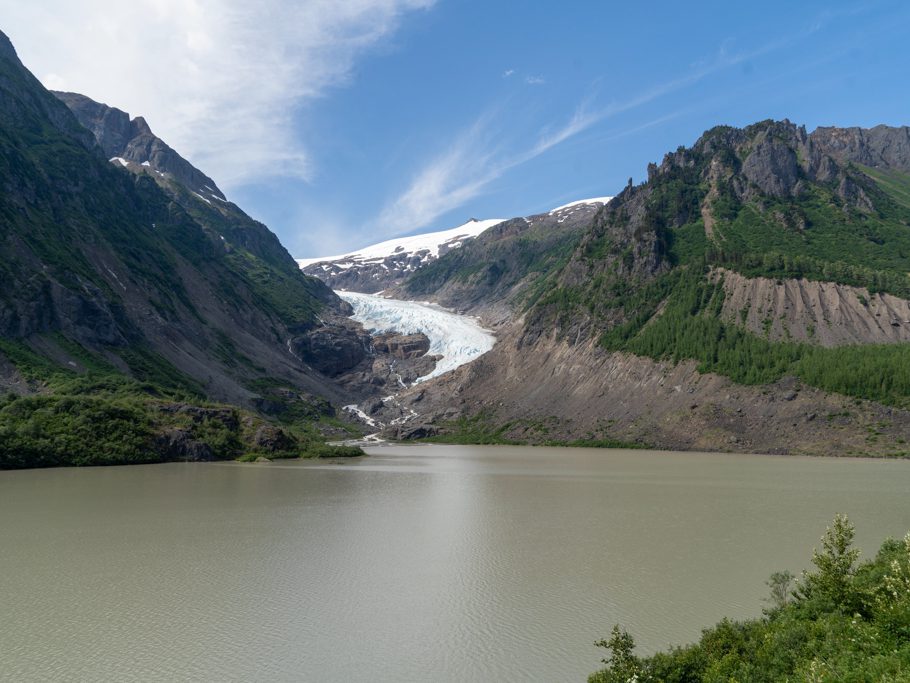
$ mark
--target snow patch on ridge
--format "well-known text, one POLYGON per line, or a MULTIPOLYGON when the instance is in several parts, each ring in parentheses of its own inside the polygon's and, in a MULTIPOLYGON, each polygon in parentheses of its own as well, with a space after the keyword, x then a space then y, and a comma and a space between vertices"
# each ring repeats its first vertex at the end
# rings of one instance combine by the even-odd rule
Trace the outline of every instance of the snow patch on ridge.
POLYGON ((612 200, 612 195, 607 197, 600 197, 574 201, 555 208, 549 211, 550 215, 560 211, 580 205, 593 204, 605 204, 612 200))
POLYGON ((415 383, 443 374, 475 359, 493 348, 495 341, 493 333, 480 326, 474 318, 453 313, 427 303, 390 299, 377 295, 343 291, 336 291, 337 295, 352 305, 355 312, 353 319, 359 322, 368 330, 375 333, 396 332, 403 334, 424 333, 430 341, 429 354, 442 356, 432 373, 417 379, 415 383))
POLYGON ((505 219, 490 219, 486 220, 472 220, 456 228, 406 237, 396 238, 366 247, 358 251, 335 256, 323 256, 314 258, 296 259, 301 268, 317 263, 333 261, 350 261, 358 263, 369 261, 380 261, 390 256, 427 252, 426 257, 435 258, 439 257, 440 247, 447 244, 451 248, 458 248, 453 243, 463 239, 476 237, 487 229, 503 221, 505 219))

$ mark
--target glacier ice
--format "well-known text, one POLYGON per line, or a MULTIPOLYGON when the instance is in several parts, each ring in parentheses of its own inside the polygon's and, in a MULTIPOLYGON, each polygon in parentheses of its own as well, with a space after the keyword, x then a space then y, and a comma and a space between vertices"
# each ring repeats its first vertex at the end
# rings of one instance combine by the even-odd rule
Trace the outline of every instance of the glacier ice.
POLYGON ((403 334, 424 333, 430 341, 429 354, 442 355, 435 368, 430 374, 417 379, 415 383, 435 377, 471 361, 489 351, 496 342, 492 332, 483 328, 474 318, 457 314, 427 303, 383 298, 378 295, 344 291, 335 291, 339 296, 353 306, 355 312, 353 319, 361 323, 368 330, 375 333, 396 332, 403 334))

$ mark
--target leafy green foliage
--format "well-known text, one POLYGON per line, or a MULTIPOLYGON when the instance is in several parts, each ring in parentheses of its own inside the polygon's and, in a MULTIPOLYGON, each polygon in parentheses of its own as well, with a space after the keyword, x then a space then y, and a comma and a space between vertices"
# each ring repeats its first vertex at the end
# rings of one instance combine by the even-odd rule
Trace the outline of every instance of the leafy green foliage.
POLYGON ((634 654, 634 640, 632 636, 618 625, 614 625, 610 638, 595 642, 595 646, 607 649, 611 655, 601 660, 608 667, 595 678, 600 683, 627 683, 631 681, 636 681, 641 673, 641 662, 634 654))
POLYGON ((790 600, 792 590, 793 582, 796 577, 788 570, 773 572, 766 583, 770 590, 770 594, 767 599, 773 608, 779 609, 785 606, 790 600))
POLYGON ((859 597, 852 583, 856 572, 855 565, 860 553, 858 549, 853 548, 854 530, 845 515, 837 515, 832 526, 827 529, 822 539, 822 550, 814 549, 812 561, 816 568, 815 573, 807 573, 800 588, 803 595, 830 604, 830 609, 838 609, 850 615, 859 607, 857 603, 859 597))
POLYGON ((707 261, 715 265, 726 267, 748 277, 788 278, 837 283, 866 288, 872 293, 887 292, 901 297, 910 298, 910 278, 906 273, 890 270, 884 270, 846 263, 842 261, 828 261, 807 256, 798 255, 794 256, 774 251, 768 251, 761 253, 745 253, 731 252, 719 247, 713 247, 707 251, 707 261))
POLYGON ((618 626, 614 628, 610 639, 595 644, 610 650, 611 656, 603 660, 607 667, 589 676, 590 683, 609 683, 634 680, 640 683, 747 681, 757 683, 776 683, 780 681, 859 682, 910 681, 910 533, 902 543, 886 541, 874 560, 856 565, 857 551, 852 547, 853 527, 845 517, 837 517, 822 539, 822 549, 814 553, 815 570, 804 574, 795 593, 774 598, 775 605, 760 619, 742 622, 723 621, 704 632, 697 643, 641 658, 635 656, 633 639, 618 626))
POLYGON ((13 399, 0 409, 0 469, 65 465, 116 464, 153 462, 161 460, 152 447, 154 430, 150 412, 140 401, 96 396, 35 396, 13 399))

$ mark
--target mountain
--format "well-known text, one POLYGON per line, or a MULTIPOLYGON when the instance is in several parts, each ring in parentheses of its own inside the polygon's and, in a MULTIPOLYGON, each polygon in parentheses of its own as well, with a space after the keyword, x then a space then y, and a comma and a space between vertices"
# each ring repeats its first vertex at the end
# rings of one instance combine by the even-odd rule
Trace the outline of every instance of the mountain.
POLYGON ((488 324, 497 326, 510 319, 516 311, 527 309, 545 290, 549 275, 563 266, 593 218, 612 198, 602 197, 571 202, 545 213, 503 221, 483 232, 474 240, 417 270, 399 285, 386 292, 391 296, 429 300, 459 311, 482 316, 488 324))
POLYGON ((320 257, 296 260, 299 266, 306 274, 319 278, 332 288, 367 293, 375 293, 399 284, 411 274, 447 253, 464 245, 492 226, 498 224, 502 219, 477 220, 472 218, 463 225, 451 229, 384 241, 344 255, 320 257))
POLYGON ((331 416, 329 401, 343 403, 352 398, 352 385, 337 381, 336 375, 364 361, 363 345, 368 336, 347 318, 351 308, 319 280, 305 276, 271 232, 228 201, 213 182, 152 134, 145 122, 75 94, 52 95, 23 67, 7 37, 0 34, 0 275, 0 391, 0 466, 102 461, 108 462, 226 456, 249 450, 290 450, 312 422, 331 416), (118 425, 111 438, 93 450, 88 440, 103 436, 103 424, 118 425), (280 426, 262 417, 262 410, 285 422, 280 426), (228 402, 237 407, 212 406, 209 401, 228 402))
POLYGON ((345 255, 296 260, 304 272, 319 278, 334 289, 366 293, 384 292, 386 296, 404 299, 428 299, 457 311, 487 312, 492 323, 492 310, 500 306, 509 311, 542 275, 564 262, 592 217, 611 197, 600 197, 576 201, 557 207, 546 213, 510 219, 471 220, 457 228, 385 241, 345 255))
POLYGON ((143 117, 131 118, 126 112, 94 101, 82 94, 65 92, 52 92, 73 112, 80 124, 92 132, 98 145, 109 160, 127 166, 132 163, 149 168, 156 173, 169 176, 186 188, 207 200, 227 201, 213 180, 194 167, 153 133, 143 117))
MULTIPOLYGON (((431 427, 464 438, 601 443, 634 443, 670 448, 791 453, 906 454, 910 428, 910 312, 910 130, 906 128, 821 128, 811 133, 789 122, 766 121, 741 129, 723 126, 707 131, 691 148, 680 148, 649 168, 646 183, 627 187, 589 221, 561 263, 543 271, 528 305, 517 307, 501 327, 499 344, 477 361, 400 396, 431 427)), ((406 281, 397 291, 419 291, 431 270, 451 273, 433 282, 433 291, 453 291, 489 265, 489 254, 479 253, 455 266, 450 254, 406 281)), ((487 291, 495 302, 498 292, 481 287, 482 296, 472 310, 482 310, 487 291)), ((532 273, 517 263, 513 280, 532 273)))

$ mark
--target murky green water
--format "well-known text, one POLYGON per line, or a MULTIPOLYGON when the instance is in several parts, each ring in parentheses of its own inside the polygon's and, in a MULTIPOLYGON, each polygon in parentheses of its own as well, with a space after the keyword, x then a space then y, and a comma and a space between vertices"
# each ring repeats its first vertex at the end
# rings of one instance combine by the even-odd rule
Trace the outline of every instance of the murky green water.
POLYGON ((503 447, 413 446, 375 448, 372 457, 341 463, 206 464, 0 472, 0 680, 39 680, 574 681, 597 668, 600 655, 591 644, 617 622, 625 624, 646 651, 698 637, 699 629, 725 616, 742 617, 759 614, 767 576, 776 569, 802 569, 825 526, 837 511, 847 512, 856 523, 860 547, 872 552, 887 535, 900 536, 910 528, 910 462, 503 447))

